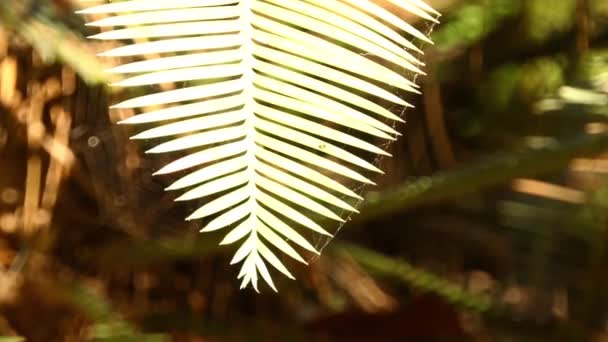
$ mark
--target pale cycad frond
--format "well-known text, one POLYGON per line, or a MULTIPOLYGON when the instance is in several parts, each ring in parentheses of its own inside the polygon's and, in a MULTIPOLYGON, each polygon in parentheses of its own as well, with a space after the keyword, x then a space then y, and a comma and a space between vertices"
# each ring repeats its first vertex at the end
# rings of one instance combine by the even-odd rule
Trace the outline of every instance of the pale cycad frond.
MULTIPOLYGON (((425 35, 377 2, 370 0, 135 0, 108 4, 86 9, 82 13, 111 15, 88 25, 106 28, 95 39, 125 41, 126 45, 104 52, 104 56, 122 57, 147 55, 147 59, 114 67, 108 71, 125 76, 116 86, 130 87, 179 82, 186 86, 177 89, 161 91, 127 100, 113 107, 138 109, 142 113, 125 120, 125 124, 160 123, 134 137, 138 139, 172 138, 147 151, 152 154, 188 150, 189 154, 174 161, 157 172, 163 174, 198 168, 172 184, 168 190, 188 189, 177 200, 206 199, 206 202, 187 219, 210 218, 202 232, 231 228, 221 244, 241 243, 231 263, 243 262, 239 276, 243 287, 250 283, 257 289, 259 276, 276 290, 266 264, 270 264, 287 277, 294 278, 275 253, 279 251, 301 262, 306 262, 293 246, 319 253, 301 233, 307 229, 323 235, 330 235, 315 218, 342 221, 341 212, 357 212, 348 200, 361 198, 338 179, 372 184, 364 172, 381 172, 358 152, 385 155, 385 151, 369 142, 370 138, 394 140, 398 134, 389 123, 402 120, 380 103, 408 106, 392 89, 416 93, 417 86, 404 75, 422 74, 421 63, 414 55, 420 52, 412 42, 416 39, 429 42, 425 35)), ((439 14, 421 0, 390 0, 382 2, 433 22, 439 14)))

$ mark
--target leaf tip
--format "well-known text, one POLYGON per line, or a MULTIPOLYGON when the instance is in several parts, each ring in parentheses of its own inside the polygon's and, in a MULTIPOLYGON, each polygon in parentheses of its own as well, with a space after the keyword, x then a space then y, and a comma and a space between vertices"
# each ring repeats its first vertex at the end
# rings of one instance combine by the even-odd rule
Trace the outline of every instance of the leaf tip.
POLYGON ((131 140, 137 140, 148 139, 147 135, 143 134, 144 133, 141 133, 137 134, 128 138, 131 140))
MULTIPOLYGON (((171 185, 167 187, 163 190, 166 191, 172 191, 180 189, 174 186, 175 185, 171 185)), ((162 174, 158 172, 152 174, 155 176, 158 175, 162 174)))

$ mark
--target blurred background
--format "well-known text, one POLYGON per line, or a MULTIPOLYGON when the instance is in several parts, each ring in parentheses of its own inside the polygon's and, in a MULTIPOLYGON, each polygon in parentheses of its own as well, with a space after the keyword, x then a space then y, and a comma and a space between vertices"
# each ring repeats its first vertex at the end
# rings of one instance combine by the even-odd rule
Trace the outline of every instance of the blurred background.
POLYGON ((112 102, 94 54, 101 46, 82 37, 92 33, 73 11, 83 5, 67 0, 0 0, 0 336, 0 341, 438 341, 608 341, 608 21, 608 0, 426 0, 444 15, 432 33, 434 46, 425 46, 426 77, 420 79, 423 95, 415 99, 416 108, 405 113, 407 120, 403 137, 389 148, 394 157, 381 162, 386 174, 375 179, 380 186, 366 189, 362 207, 309 266, 289 263, 297 281, 275 278, 281 292, 238 290, 237 268, 228 266, 232 249, 216 247, 220 236, 198 233, 197 224, 182 221, 195 205, 172 202, 175 194, 163 192, 166 181, 150 175, 169 159, 144 158, 142 147, 127 138, 133 132, 115 124, 123 114, 106 110, 112 102))

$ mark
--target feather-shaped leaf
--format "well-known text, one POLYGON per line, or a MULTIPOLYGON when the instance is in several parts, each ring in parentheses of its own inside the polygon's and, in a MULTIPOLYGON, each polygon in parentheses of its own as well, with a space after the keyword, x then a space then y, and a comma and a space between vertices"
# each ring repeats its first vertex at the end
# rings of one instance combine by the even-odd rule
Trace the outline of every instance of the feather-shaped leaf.
MULTIPOLYGON (((362 198, 346 185, 354 183, 374 184, 365 173, 383 172, 370 162, 372 155, 390 155, 371 141, 375 139, 391 141, 399 135, 392 123, 404 121, 388 106, 411 106, 392 90, 419 93, 412 79, 405 75, 424 74, 414 39, 430 43, 427 36, 374 0, 129 0, 84 9, 81 13, 96 15, 98 19, 87 24, 105 30, 90 38, 122 41, 126 45, 103 52, 103 56, 140 58, 136 61, 110 68, 108 72, 124 76, 115 86, 130 87, 175 83, 181 86, 139 96, 117 104, 113 108, 137 109, 138 114, 125 120, 121 124, 155 124, 132 139, 165 139, 147 153, 165 153, 185 150, 188 154, 161 168, 156 175, 188 170, 186 174, 169 186, 167 190, 187 189, 177 200, 204 199, 204 204, 187 218, 209 220, 201 231, 227 230, 221 245, 240 243, 231 263, 243 263, 238 276, 242 287, 252 284, 255 289, 260 278, 277 291, 266 263, 290 278, 294 278, 276 254, 280 252, 300 262, 307 263, 294 247, 319 253, 303 234, 306 230, 330 237, 332 235, 317 222, 317 216, 343 223, 342 212, 356 212, 353 202, 362 198)), ((427 21, 436 22, 439 14, 421 0, 387 0, 390 5, 427 21)))

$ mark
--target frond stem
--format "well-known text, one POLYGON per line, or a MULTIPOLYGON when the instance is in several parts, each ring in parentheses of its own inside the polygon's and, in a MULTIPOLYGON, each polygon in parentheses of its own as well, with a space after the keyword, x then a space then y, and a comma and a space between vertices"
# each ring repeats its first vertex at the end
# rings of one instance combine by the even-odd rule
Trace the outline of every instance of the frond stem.
MULTIPOLYGON (((245 102, 243 110, 247 116, 244 124, 247 132, 245 139, 247 146, 246 157, 248 161, 247 171, 249 180, 247 184, 250 196, 248 201, 252 215, 255 213, 257 204, 255 193, 257 192, 257 188, 255 184, 256 174, 255 165, 257 160, 255 155, 256 141, 255 137, 256 135, 255 121, 256 117, 254 111, 255 106, 253 94, 253 85, 255 74, 253 68, 254 63, 253 50, 253 41, 252 14, 253 0, 243 0, 239 3, 242 15, 241 19, 242 23, 242 28, 241 32, 243 41, 242 46, 243 59, 242 63, 243 67, 243 73, 242 80, 245 86, 243 92, 245 102)), ((252 224, 252 229, 251 234, 256 236, 255 224, 252 224)), ((254 219, 251 215, 248 220, 254 219)))

